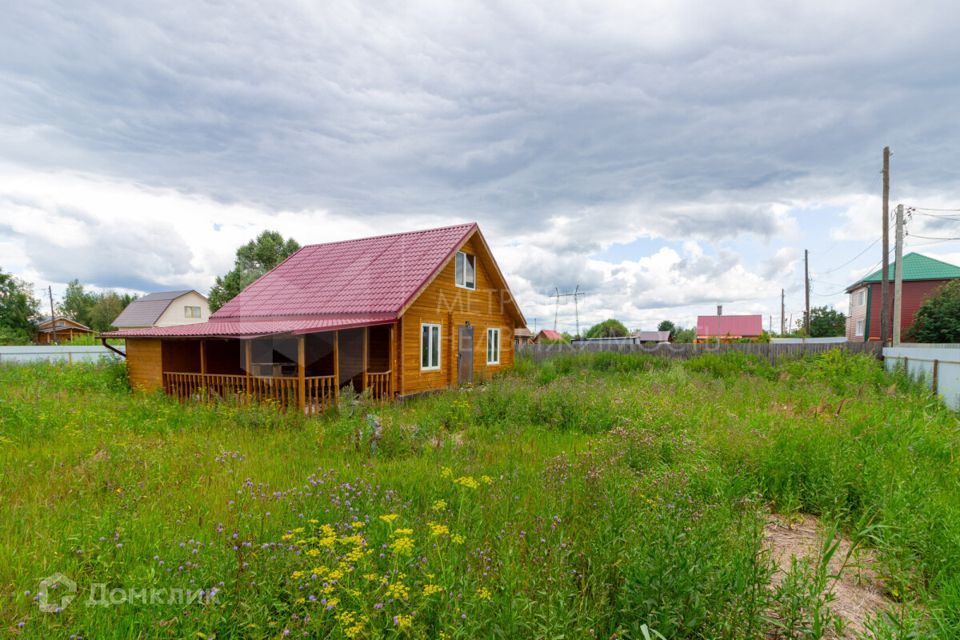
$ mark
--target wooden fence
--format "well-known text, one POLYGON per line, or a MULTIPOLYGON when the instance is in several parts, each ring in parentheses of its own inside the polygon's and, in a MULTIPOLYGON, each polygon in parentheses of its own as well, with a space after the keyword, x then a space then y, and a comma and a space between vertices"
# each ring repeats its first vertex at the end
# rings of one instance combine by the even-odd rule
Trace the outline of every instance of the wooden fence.
POLYGON ((838 343, 775 344, 769 343, 681 344, 665 344, 651 345, 596 343, 560 344, 531 344, 518 347, 517 354, 530 357, 539 362, 551 357, 562 355, 597 352, 644 353, 674 359, 686 359, 706 353, 722 353, 732 351, 755 355, 773 362, 783 358, 793 358, 808 354, 820 353, 833 349, 843 349, 856 353, 866 353, 881 357, 881 347, 879 342, 861 343, 838 343))

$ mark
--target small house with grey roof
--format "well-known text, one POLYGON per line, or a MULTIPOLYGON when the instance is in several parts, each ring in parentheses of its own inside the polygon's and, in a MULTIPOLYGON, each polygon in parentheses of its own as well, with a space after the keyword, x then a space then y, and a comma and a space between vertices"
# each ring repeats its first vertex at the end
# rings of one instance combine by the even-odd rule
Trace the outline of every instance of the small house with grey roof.
POLYGON ((112 325, 118 329, 137 329, 186 325, 208 321, 210 314, 208 298, 193 290, 179 290, 177 291, 154 292, 137 299, 128 305, 114 321, 112 325))

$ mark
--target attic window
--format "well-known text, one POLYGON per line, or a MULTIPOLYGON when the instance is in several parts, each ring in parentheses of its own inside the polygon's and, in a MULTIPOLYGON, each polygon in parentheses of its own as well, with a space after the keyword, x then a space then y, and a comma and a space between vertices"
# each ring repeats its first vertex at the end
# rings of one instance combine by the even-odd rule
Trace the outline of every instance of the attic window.
POLYGON ((866 304, 865 295, 866 294, 865 290, 861 289, 859 292, 858 299, 858 304, 859 306, 863 306, 866 304))
POLYGON ((201 308, 198 306, 185 306, 185 318, 201 318, 201 308))
POLYGON ((455 260, 455 278, 457 286, 472 289, 476 289, 475 264, 475 256, 464 252, 457 252, 455 260))

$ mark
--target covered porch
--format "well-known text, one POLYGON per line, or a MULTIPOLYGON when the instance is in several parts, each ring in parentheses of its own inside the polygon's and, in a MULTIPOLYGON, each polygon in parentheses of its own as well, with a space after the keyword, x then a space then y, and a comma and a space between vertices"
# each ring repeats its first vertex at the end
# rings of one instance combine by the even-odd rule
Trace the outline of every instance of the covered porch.
POLYGON ((395 366, 397 350, 396 323, 337 330, 295 334, 236 337, 171 338, 162 340, 161 353, 163 389, 166 393, 180 400, 226 401, 247 404, 253 402, 276 405, 282 410, 297 410, 310 415, 318 413, 337 402, 342 392, 369 394, 374 400, 385 400, 394 397, 396 386, 395 366))

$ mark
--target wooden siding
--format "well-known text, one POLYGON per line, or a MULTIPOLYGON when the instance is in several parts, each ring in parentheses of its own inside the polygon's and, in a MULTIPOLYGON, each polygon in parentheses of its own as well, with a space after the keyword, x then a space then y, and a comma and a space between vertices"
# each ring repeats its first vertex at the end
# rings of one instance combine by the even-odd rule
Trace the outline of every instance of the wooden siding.
POLYGON ((515 322, 511 313, 501 302, 501 293, 491 276, 493 268, 479 249, 475 235, 464 244, 463 251, 477 256, 476 290, 471 290, 455 286, 455 259, 451 258, 434 280, 406 310, 399 325, 401 338, 400 352, 401 368, 398 392, 402 396, 455 385, 457 381, 456 357, 458 349, 457 328, 469 320, 474 329, 474 382, 481 382, 500 370, 513 364, 513 332, 515 322), (440 370, 421 371, 420 351, 421 323, 441 324, 440 370), (500 328, 500 364, 486 365, 487 328, 500 328))
POLYGON ((128 377, 133 388, 145 391, 153 391, 163 388, 162 363, 162 348, 160 339, 126 339, 126 346, 128 377))

